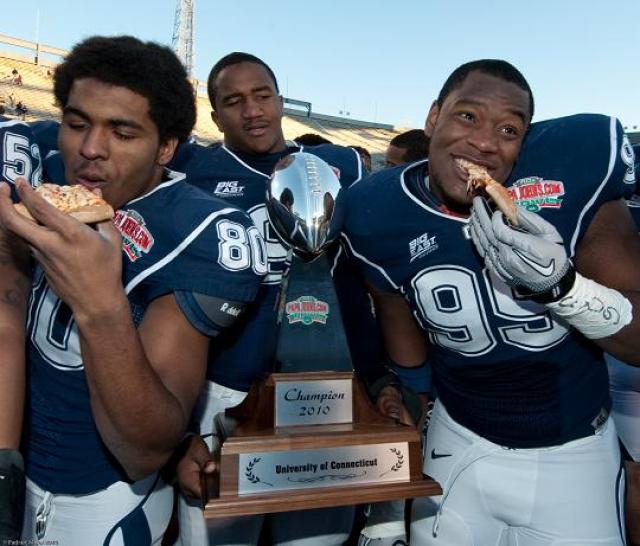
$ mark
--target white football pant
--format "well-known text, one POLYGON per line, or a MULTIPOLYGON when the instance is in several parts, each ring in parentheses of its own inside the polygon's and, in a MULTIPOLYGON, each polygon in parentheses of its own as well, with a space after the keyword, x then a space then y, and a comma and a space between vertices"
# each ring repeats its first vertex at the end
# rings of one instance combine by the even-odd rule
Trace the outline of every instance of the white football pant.
POLYGON ((508 449, 488 441, 453 421, 440 402, 436 402, 427 434, 424 471, 443 486, 443 496, 414 500, 410 542, 422 546, 618 546, 624 545, 622 521, 622 500, 624 496, 624 478, 614 422, 610 418, 593 435, 553 447, 530 449, 508 449))

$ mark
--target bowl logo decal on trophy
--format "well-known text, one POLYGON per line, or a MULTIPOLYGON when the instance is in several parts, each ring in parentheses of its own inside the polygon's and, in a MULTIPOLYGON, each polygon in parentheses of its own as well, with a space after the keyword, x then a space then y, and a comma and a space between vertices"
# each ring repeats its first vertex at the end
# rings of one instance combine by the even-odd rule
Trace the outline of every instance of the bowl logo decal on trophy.
POLYGON ((294 300, 286 303, 286 313, 289 324, 293 324, 300 323, 307 326, 315 323, 326 324, 329 313, 329 306, 326 302, 319 300, 313 296, 302 296, 294 300))

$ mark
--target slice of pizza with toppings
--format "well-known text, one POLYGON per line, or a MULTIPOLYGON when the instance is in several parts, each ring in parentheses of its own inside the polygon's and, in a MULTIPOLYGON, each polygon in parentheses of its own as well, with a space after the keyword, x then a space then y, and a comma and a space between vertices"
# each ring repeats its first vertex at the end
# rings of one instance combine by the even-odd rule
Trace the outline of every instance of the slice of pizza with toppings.
MULTIPOLYGON (((48 183, 44 183, 34 189, 40 196, 59 210, 83 223, 91 224, 111 219, 114 215, 114 210, 100 195, 81 185, 63 186, 48 183)), ((22 202, 14 205, 18 212, 33 220, 32 216, 22 202)))

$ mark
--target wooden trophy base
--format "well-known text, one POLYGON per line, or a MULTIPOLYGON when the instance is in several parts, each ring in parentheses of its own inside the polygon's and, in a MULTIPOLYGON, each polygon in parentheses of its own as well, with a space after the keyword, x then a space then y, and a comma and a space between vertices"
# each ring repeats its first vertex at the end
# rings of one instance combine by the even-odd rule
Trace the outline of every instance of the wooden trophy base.
MULTIPOLYGON (((381 415, 370 401, 351 372, 313 372, 309 373, 273 374, 262 387, 253 389, 242 404, 227 411, 225 421, 239 423, 223 441, 219 459, 220 476, 203 476, 203 489, 207 494, 204 510, 206 518, 246 515, 348 505, 441 494, 440 486, 431 479, 423 476, 420 437, 416 428, 399 424, 381 415), (348 421, 326 424, 302 424, 278 426, 282 422, 289 423, 291 419, 287 401, 311 391, 328 393, 337 399, 341 397, 341 385, 350 392, 334 406, 315 395, 312 404, 296 401, 295 415, 306 412, 320 413, 327 407, 328 418, 348 421), (340 402, 345 401, 349 408, 348 415, 341 413, 340 402)), ((316 422, 325 418, 313 415, 297 419, 316 422)))

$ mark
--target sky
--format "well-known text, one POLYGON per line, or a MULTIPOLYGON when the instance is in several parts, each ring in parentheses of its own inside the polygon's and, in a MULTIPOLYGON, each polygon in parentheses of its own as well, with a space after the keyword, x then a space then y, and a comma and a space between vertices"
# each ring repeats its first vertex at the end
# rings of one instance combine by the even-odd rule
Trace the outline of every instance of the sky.
MULTIPOLYGON (((618 117, 630 131, 640 130, 640 0, 329 0, 319 1, 195 0, 195 77, 205 80, 214 61, 232 51, 247 51, 260 57, 273 68, 285 97, 312 102, 313 112, 407 127, 422 127, 430 105, 449 73, 462 63, 479 58, 503 58, 520 68, 532 87, 536 103, 536 121, 581 112, 598 112, 618 117)), ((21 0, 0 17, 0 33, 67 49, 85 37, 96 34, 132 34, 140 38, 171 45, 177 0, 21 0)))

